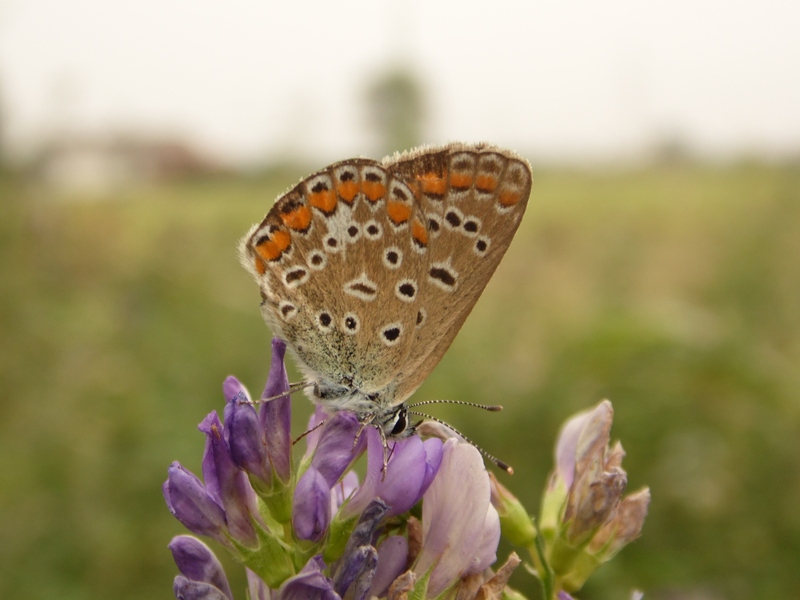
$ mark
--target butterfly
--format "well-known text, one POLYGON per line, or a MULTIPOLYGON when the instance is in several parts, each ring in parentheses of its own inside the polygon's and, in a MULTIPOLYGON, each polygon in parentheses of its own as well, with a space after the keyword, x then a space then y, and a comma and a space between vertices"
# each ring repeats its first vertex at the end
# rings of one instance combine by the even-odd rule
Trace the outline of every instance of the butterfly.
POLYGON ((275 335, 285 340, 304 374, 310 400, 331 411, 346 410, 354 412, 362 423, 377 426, 384 439, 412 435, 406 402, 442 358, 492 276, 518 228, 530 195, 532 177, 529 162, 514 153, 488 144, 454 143, 438 147, 422 147, 376 161, 360 157, 335 163, 309 176, 280 197, 262 221, 252 227, 240 244, 240 259, 260 285, 262 314, 275 335))

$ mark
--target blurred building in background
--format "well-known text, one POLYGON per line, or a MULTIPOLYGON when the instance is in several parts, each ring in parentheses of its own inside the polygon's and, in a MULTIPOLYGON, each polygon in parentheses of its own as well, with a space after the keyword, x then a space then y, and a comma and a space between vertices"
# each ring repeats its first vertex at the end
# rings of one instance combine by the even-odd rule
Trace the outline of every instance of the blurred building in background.
POLYGON ((222 174, 229 171, 222 163, 206 156, 183 140, 176 138, 110 133, 96 136, 82 135, 62 135, 45 144, 35 156, 30 166, 30 172, 38 179, 57 189, 70 193, 100 195, 137 183, 160 182, 178 179, 222 174))

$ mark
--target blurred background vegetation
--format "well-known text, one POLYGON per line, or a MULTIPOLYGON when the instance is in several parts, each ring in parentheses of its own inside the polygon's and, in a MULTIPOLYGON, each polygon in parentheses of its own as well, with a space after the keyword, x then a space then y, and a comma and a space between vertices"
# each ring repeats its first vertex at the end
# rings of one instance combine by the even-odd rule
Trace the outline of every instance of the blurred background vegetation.
MULTIPOLYGON (((800 550, 800 417, 798 410, 800 344, 800 168, 793 166, 680 164, 607 173, 538 169, 530 210, 506 258, 448 354, 417 396, 505 404, 506 412, 489 416, 464 409, 437 412, 517 469, 505 482, 534 511, 547 473, 558 425, 572 413, 610 397, 617 411, 613 434, 625 443, 631 489, 649 484, 654 497, 643 537, 591 579, 585 598, 622 598, 636 585, 653 598, 798 597, 797 557, 800 550)), ((169 515, 159 492, 168 464, 175 459, 198 471, 203 441, 195 426, 209 410, 222 408, 221 381, 234 373, 256 392, 265 381, 269 357, 269 334, 259 317, 257 288, 236 262, 235 241, 298 173, 254 178, 201 179, 150 185, 95 203, 57 201, 36 187, 7 174, 2 181, 4 217, 0 226, 0 295, 2 408, 0 490, 0 598, 166 598, 174 569, 164 544, 182 529, 169 515)), ((530 578, 520 573, 514 583, 536 598, 530 578)), ((308 402, 296 399, 297 414, 308 415, 308 402)))
MULTIPOLYGON (((502 403, 507 410, 496 415, 443 406, 435 411, 492 453, 513 464, 516 474, 501 479, 535 514, 552 460, 552 449, 560 424, 572 414, 609 397, 617 411, 612 436, 623 441, 631 491, 648 484, 654 496, 642 537, 591 578, 580 598, 627 598, 636 587, 652 599, 800 598, 800 161, 790 155, 712 160, 695 155, 680 139, 666 139, 633 160, 600 165, 532 160, 535 180, 529 211, 504 261, 449 352, 415 397, 502 403)), ((203 439, 195 426, 210 410, 222 410, 222 379, 233 373, 258 394, 268 372, 270 335, 260 318, 258 289, 236 260, 236 242, 286 188, 323 164, 291 153, 245 169, 212 158, 180 138, 57 131, 25 161, 13 160, 7 146, 0 172, 0 457, 0 598, 128 599, 169 597, 175 569, 165 544, 183 529, 167 512, 159 488, 173 459, 199 473, 203 439)), ((377 70, 361 89, 360 110, 376 156, 427 140, 431 115, 423 77, 402 60, 377 70)), ((539 594, 532 577, 520 571, 511 582, 534 600, 539 594)), ((295 431, 301 432, 311 404, 299 396, 295 402, 295 431)), ((226 562, 235 593, 244 593, 242 570, 226 562)), ((0 110, 0 132, 10 117, 0 110)))

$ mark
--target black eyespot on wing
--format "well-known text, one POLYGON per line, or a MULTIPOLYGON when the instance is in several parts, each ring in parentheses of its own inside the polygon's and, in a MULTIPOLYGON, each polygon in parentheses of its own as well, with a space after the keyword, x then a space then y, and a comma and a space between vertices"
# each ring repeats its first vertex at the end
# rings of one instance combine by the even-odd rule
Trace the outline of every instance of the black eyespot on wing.
POLYGON ((411 283, 403 283, 397 288, 400 294, 409 298, 413 298, 416 294, 416 290, 415 286, 411 283))
POLYGON ((286 272, 285 276, 285 280, 287 284, 297 281, 302 280, 306 276, 307 272, 305 269, 297 268, 290 271, 286 272))
POLYGON ((445 218, 450 225, 454 227, 458 227, 461 223, 461 219, 458 214, 450 210, 445 216, 445 218))
POLYGON ((394 342, 398 340, 400 336, 401 332, 400 328, 396 326, 392 326, 387 328, 383 330, 382 334, 385 339, 389 342, 394 342))
POLYGON ((434 279, 439 281, 447 286, 451 287, 455 285, 456 280, 451 272, 443 268, 434 267, 429 270, 430 277, 434 279))

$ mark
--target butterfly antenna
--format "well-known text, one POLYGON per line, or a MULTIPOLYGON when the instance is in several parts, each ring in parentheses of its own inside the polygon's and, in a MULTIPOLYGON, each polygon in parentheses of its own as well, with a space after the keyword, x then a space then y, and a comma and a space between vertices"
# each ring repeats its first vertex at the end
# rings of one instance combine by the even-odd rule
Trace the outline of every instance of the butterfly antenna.
POLYGON ((305 388, 313 386, 313 383, 303 381, 299 382, 290 383, 288 391, 274 396, 250 401, 243 401, 243 403, 249 403, 254 405, 261 404, 282 398, 295 393, 305 388))
POLYGON ((465 441, 473 446, 483 454, 488 460, 496 465, 496 466, 510 475, 513 475, 514 470, 511 466, 485 451, 484 449, 468 438, 459 431, 449 424, 435 417, 416 411, 407 411, 411 414, 426 418, 436 422, 446 427, 458 435, 465 441))
POLYGON ((436 399, 434 400, 427 400, 408 405, 409 408, 425 405, 446 403, 449 404, 455 404, 469 406, 492 412, 498 412, 503 410, 503 407, 499 405, 488 405, 458 400, 440 399, 436 399))

